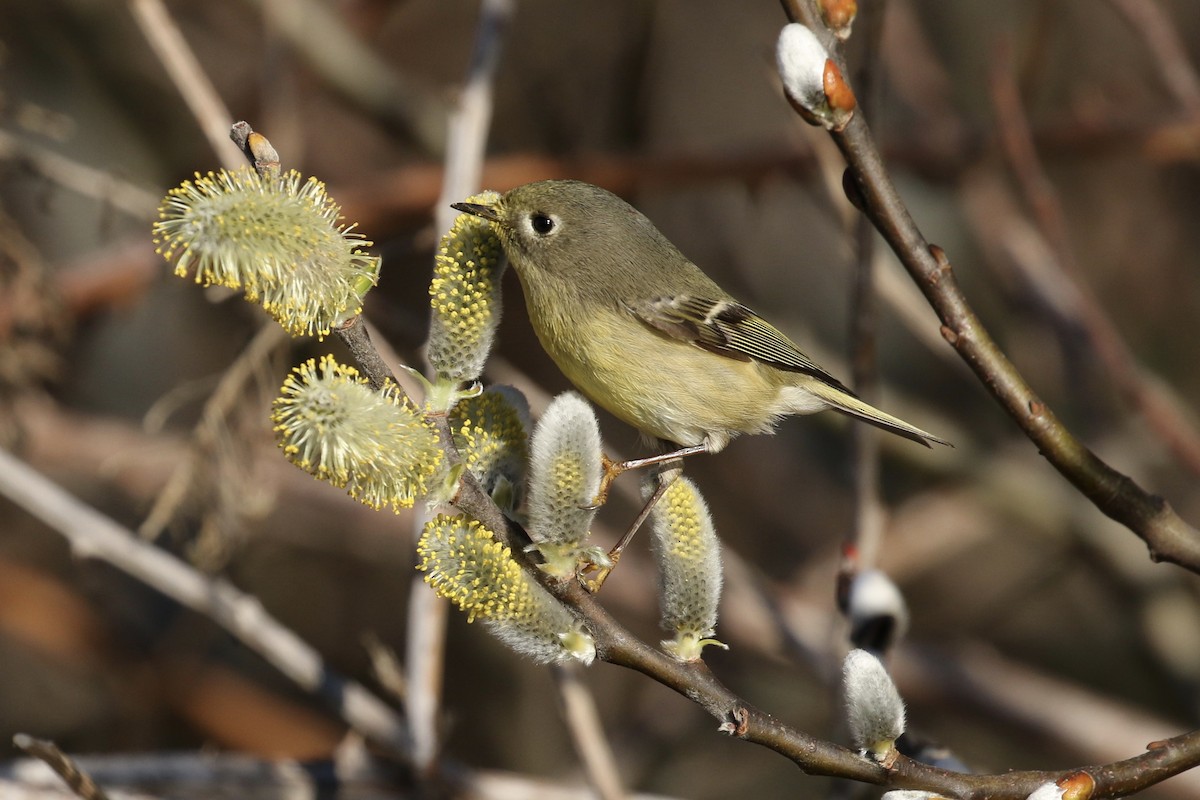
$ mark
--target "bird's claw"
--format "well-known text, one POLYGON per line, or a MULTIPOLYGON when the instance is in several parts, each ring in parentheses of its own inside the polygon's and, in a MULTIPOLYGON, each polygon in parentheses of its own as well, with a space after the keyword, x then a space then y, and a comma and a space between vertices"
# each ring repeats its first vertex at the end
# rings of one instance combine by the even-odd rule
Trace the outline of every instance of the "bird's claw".
POLYGON ((620 559, 621 553, 613 551, 603 558, 604 563, 598 563, 601 559, 591 560, 587 563, 581 563, 577 575, 585 589, 592 594, 598 593, 620 559))
POLYGON ((617 477, 628 469, 625 462, 616 462, 606 455, 602 454, 602 473, 598 490, 596 495, 590 504, 580 507, 584 510, 593 511, 598 509, 606 503, 612 483, 617 477))

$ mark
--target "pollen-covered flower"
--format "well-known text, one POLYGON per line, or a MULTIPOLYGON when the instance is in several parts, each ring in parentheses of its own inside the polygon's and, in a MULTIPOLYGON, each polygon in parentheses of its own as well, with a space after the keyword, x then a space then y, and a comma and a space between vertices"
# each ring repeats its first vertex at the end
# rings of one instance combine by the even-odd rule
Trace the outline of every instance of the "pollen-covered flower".
POLYGON ((843 668, 843 688, 849 728, 855 744, 862 754, 890 769, 897 756, 895 741, 905 730, 905 711, 903 702, 891 678, 878 658, 865 650, 855 649, 847 655, 843 668))
POLYGON ((454 442, 465 466, 473 473, 483 487, 504 510, 511 512, 520 504, 520 494, 523 487, 525 464, 528 457, 528 405, 523 395, 511 386, 493 386, 476 396, 460 400, 449 413, 449 424, 454 442))
POLYGON ((333 325, 361 310, 362 297, 378 278, 379 259, 362 251, 372 244, 346 226, 338 226, 340 207, 327 195, 324 184, 314 178, 303 180, 295 170, 266 179, 247 169, 201 174, 171 190, 161 205, 153 231, 158 250, 181 278, 193 271, 196 283, 223 286, 243 292, 248 301, 259 303, 292 335, 326 335, 333 325))
POLYGON ((674 481, 652 511, 653 550, 658 560, 661 586, 660 599, 663 629, 675 636, 662 642, 662 647, 680 661, 697 661, 706 645, 726 646, 713 638, 722 583, 722 570, 718 540, 706 503, 692 482, 682 477, 674 481))
POLYGON ((275 400, 272 421, 287 459, 314 476, 346 490, 354 498, 373 508, 390 507, 394 510, 412 506, 415 499, 428 493, 429 483, 440 468, 443 456, 435 431, 418 410, 395 390, 376 391, 354 368, 337 363, 332 356, 324 356, 318 364, 313 358, 293 370, 283 385, 280 396, 275 400))
MULTIPOLYGON (((429 362, 440 378, 456 383, 474 380, 479 376, 492 345, 494 332, 500 317, 500 281, 504 263, 502 246, 490 222, 464 212, 456 218, 450 230, 442 238, 435 257, 434 276, 429 288, 433 315, 427 354, 429 362)), ((496 203, 499 193, 488 191, 468 198, 467 202, 486 204, 496 203)))
POLYGON ((509 548, 497 540, 492 532, 476 521, 460 516, 439 515, 427 523, 418 544, 419 567, 438 595, 451 601, 468 615, 468 620, 483 619, 495 635, 511 647, 541 663, 561 662, 572 658, 589 665, 596 655, 594 641, 570 611, 527 574, 513 558, 509 548))
POLYGON ((548 573, 561 577, 575 574, 596 509, 592 505, 599 491, 602 465, 601 443, 597 419, 591 406, 579 394, 568 392, 557 396, 543 415, 532 437, 529 490, 528 531, 545 560, 543 567, 548 573))

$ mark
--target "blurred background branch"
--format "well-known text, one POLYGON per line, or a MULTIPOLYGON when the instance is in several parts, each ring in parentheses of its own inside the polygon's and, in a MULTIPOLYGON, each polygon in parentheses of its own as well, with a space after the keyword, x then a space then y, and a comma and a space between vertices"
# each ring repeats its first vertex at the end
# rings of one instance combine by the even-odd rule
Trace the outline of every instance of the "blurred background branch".
MULTIPOLYGON (((978 316, 1037 391, 1091 450, 1176 506, 1182 519, 1200 519, 1195 477, 1164 434, 1188 435, 1131 412, 1079 325, 1064 325, 1060 255, 1022 194, 1003 140, 1019 122, 1057 199, 1077 270, 1067 272, 1077 291, 1091 293, 1139 367, 1171 386, 1186 419, 1200 396, 1194 349, 1200 127, 1188 92, 1200 21, 1188 2, 1009 4, 889 0, 882 13, 878 105, 869 118, 892 177, 928 238, 944 245, 978 316), (989 88, 999 41, 1007 42, 1021 119, 999 119, 989 88)), ((1117 759, 1141 748, 1121 715, 1169 735, 1200 720, 1200 587, 1195 576, 1150 563, 1136 540, 1057 479, 940 338, 939 327, 886 248, 876 248, 877 358, 881 403, 952 438, 959 448, 936 459, 884 444, 878 465, 884 536, 877 562, 903 589, 914 623, 894 662, 913 724, 980 770, 1052 768, 1117 759), (1056 681, 1068 720, 1018 702, 1025 674, 1056 681), (971 681, 935 680, 947 662, 971 681)), ((260 327, 256 310, 166 279, 147 230, 164 188, 219 162, 130 12, 73 1, 0 4, 5 79, 0 82, 0 202, 22 236, 0 238, 0 436, 39 470, 129 528, 137 528, 174 469, 191 457, 188 442, 211 391, 260 327), (57 374, 17 357, 30 342, 52 345, 57 374)), ((576 177, 606 186, 633 201, 698 263, 843 375, 853 253, 841 209, 817 179, 829 138, 794 118, 766 65, 781 22, 778 5, 624 1, 598 5, 520 3, 494 85, 495 116, 479 185, 497 190, 544 177, 576 177)), ((434 212, 443 192, 446 109, 470 63, 477 5, 359 0, 313 10, 289 2, 163 5, 231 115, 284 120, 293 166, 320 177, 385 260, 365 315, 411 365, 424 339, 434 212)), ((0 552, 0 727, 56 740, 69 752, 212 748, 271 757, 332 758, 343 728, 212 626, 70 550, 14 506, 4 507, 0 552)), ((844 429, 813 418, 688 466, 711 505, 731 563, 720 627, 734 649, 707 658, 716 677, 800 729, 836 739, 832 665, 845 635, 832 598, 841 545, 855 528, 855 480, 844 429)), ((241 476, 242 504, 200 503, 175 516, 162 545, 188 558, 201 535, 226 539, 225 559, 214 565, 350 677, 375 685, 364 634, 400 652, 408 609, 409 531, 417 517, 374 514, 282 462, 264 420, 285 366, 270 364, 249 379, 228 418, 240 462, 209 478, 241 476)), ((504 771, 465 784, 493 796, 533 796, 536 775, 584 789, 547 678, 453 616, 447 628, 445 702, 435 720, 448 756, 504 771)), ((690 797, 822 795, 829 785, 771 754, 712 734, 713 723, 688 703, 632 674, 600 667, 586 672, 625 787, 690 797)), ((536 397, 566 388, 540 351, 516 302, 508 305, 492 370, 536 397)), ((636 547, 604 591, 603 604, 642 639, 654 641, 654 572, 636 547)), ((619 485, 596 535, 620 529, 638 498, 619 485)), ((627 428, 603 418, 609 451, 637 452, 627 428)), ((1143 792, 1150 799, 1193 796, 1185 775, 1143 792)), ((287 362, 342 347, 332 342, 294 344, 287 362)), ((851 66, 862 60, 863 28, 846 45, 851 66)))

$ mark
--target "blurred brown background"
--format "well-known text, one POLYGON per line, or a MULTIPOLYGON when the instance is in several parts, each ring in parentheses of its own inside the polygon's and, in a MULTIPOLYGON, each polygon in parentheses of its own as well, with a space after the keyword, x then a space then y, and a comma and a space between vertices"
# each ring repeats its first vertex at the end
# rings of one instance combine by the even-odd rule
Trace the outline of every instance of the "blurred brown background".
MULTIPOLYGON (((191 449, 206 401, 265 318, 256 308, 171 277, 149 241, 157 201, 171 185, 221 164, 123 2, 3 0, 0 4, 0 424, 5 444, 72 492, 136 530, 175 470, 191 467, 157 541, 252 593, 342 670, 375 686, 362 638, 371 633, 403 655, 413 518, 367 511, 287 465, 272 444, 267 408, 287 368, 337 344, 298 341, 259 366, 191 449)), ((1038 392, 1091 448, 1195 522, 1200 519, 1196 461, 1180 455, 1196 437, 1200 104, 1186 89, 1200 56, 1200 6, 1187 0, 1147 0, 1183 47, 1182 60, 1123 13, 1117 0, 889 0, 876 65, 878 107, 869 117, 903 196, 928 238, 947 250, 971 303, 1038 392), (1094 342, 1073 286, 1090 293, 1149 377, 1176 397, 1187 424, 1156 423, 1137 411, 1094 342), (1015 158, 1002 137, 1031 135, 1038 161, 1015 158)), ((1148 742, 1195 726, 1200 715, 1200 581, 1174 566, 1154 566, 1136 537, 1103 517, 1043 461, 940 338, 936 318, 888 254, 879 255, 882 406, 957 443, 930 453, 901 440, 882 442, 887 531, 879 558, 910 601, 913 627, 894 667, 914 728, 945 743, 976 769, 1057 768, 1134 756, 1148 742)), ((485 187, 499 189, 543 177, 580 177, 622 193, 719 282, 788 332, 833 372, 845 376, 856 239, 840 188, 841 161, 824 134, 805 127, 783 99, 774 74, 774 40, 785 19, 778 3, 686 0, 573 3, 519 0, 499 67, 485 187)), ((420 365, 440 174, 440 120, 466 70, 479 6, 435 0, 314 3, 376 60, 380 75, 337 72, 351 61, 307 2, 170 2, 166 5, 232 114, 269 136, 288 166, 321 178, 385 260, 366 312, 407 362, 420 365), (381 76, 404 79, 416 128, 405 123, 381 76)), ((109 567, 72 557, 61 537, 0 502, 0 742, 19 730, 54 739, 70 752, 126 753, 209 748, 274 756, 327 757, 343 726, 220 630, 109 567)), ((854 521, 853 460, 847 424, 824 414, 689 463, 736 563, 718 633, 733 649, 706 657, 716 674, 753 703, 817 736, 839 738, 833 675, 845 637, 832 600, 838 548, 854 521), (796 625, 790 641, 774 626, 763 597, 796 625)), ((633 674, 600 663, 587 672, 627 788, 693 798, 823 796, 829 787, 772 753, 716 735, 714 722, 682 698, 633 674)), ((444 703, 448 753, 471 766, 579 780, 548 676, 452 615, 444 703)), ((554 394, 568 386, 536 345, 511 275, 493 379, 554 394)), ((642 542, 604 589, 604 603, 646 639, 657 638, 653 575, 642 542)), ((601 512, 602 539, 625 525, 634 505, 622 497, 601 512)), ((604 417, 605 442, 620 453, 638 453, 632 431, 604 417)), ((1145 797, 1195 797, 1176 779, 1145 797)), ((848 47, 853 66, 870 45, 858 31, 848 47)))

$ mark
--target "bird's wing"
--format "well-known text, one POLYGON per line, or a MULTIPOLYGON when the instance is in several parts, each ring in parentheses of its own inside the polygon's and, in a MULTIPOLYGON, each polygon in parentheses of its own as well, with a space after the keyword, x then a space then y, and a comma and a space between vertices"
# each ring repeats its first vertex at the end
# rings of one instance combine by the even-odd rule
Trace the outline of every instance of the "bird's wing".
POLYGON ((651 328, 667 336, 692 344, 720 355, 744 361, 756 360, 782 370, 807 374, 853 395, 843 384, 814 362, 776 328, 750 309, 732 300, 718 300, 688 295, 675 295, 624 304, 627 310, 651 328))

